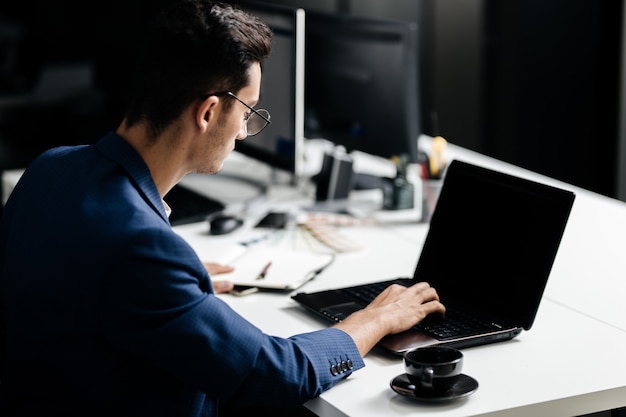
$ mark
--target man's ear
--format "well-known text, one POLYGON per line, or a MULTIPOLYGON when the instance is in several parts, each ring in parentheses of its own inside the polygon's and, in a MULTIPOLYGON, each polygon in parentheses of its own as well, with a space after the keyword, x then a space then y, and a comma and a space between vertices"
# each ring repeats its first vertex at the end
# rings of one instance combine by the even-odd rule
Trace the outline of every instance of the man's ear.
POLYGON ((217 107, 220 99, 216 96, 211 96, 206 99, 196 108, 196 112, 195 116, 196 122, 200 129, 206 130, 210 124, 215 120, 213 120, 217 115, 217 107))

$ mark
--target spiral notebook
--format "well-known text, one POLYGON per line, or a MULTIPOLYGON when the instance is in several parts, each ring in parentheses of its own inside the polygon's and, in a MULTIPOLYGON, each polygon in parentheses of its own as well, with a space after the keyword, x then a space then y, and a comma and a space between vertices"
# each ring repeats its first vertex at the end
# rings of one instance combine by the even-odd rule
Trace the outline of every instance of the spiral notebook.
POLYGON ((575 197, 573 192, 456 160, 447 168, 443 186, 432 217, 426 239, 420 253, 416 254, 417 264, 413 277, 402 277, 364 285, 309 293, 302 292, 292 295, 293 299, 309 310, 329 320, 340 321, 367 304, 365 297, 373 295, 392 282, 410 285, 425 280, 436 288, 447 310, 445 317, 429 317, 419 325, 403 333, 387 337, 378 344, 385 350, 398 354, 426 345, 446 345, 461 348, 513 339, 532 326, 566 226, 575 197), (445 328, 457 316, 487 327, 457 333, 445 328))

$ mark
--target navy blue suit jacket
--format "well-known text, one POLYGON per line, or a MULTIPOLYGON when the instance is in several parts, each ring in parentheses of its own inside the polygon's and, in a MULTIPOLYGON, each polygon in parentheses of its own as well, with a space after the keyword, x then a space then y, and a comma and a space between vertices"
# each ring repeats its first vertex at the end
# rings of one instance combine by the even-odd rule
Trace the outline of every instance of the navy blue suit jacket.
POLYGON ((171 229, 162 201, 148 169, 138 153, 116 134, 111 132, 95 145, 57 148, 42 154, 25 172, 6 205, 0 231, 0 314, 6 323, 7 344, 1 385, 8 411, 19 410, 18 415, 135 416, 214 416, 219 402, 242 405, 296 405, 315 397, 364 364, 351 338, 342 331, 330 328, 285 339, 267 335, 237 314, 213 292, 211 280, 192 248, 171 229))

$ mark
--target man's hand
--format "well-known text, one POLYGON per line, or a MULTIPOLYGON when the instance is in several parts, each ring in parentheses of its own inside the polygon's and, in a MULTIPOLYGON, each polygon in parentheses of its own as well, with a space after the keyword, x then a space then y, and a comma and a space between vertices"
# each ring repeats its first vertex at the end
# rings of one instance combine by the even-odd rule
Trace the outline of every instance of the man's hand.
POLYGON ((362 356, 368 353, 380 339, 387 335, 401 332, 408 329, 424 319, 428 315, 434 313, 445 314, 445 308, 441 302, 435 289, 425 282, 420 282, 408 288, 397 284, 392 285, 386 289, 379 295, 364 309, 356 312, 334 326, 349 334, 354 340, 362 356))
MULTIPOLYGON (((233 271, 234 269, 233 267, 214 263, 205 262, 203 263, 210 276, 212 276, 233 271)), ((232 290, 235 285, 231 282, 223 280, 213 280, 212 283, 214 289, 216 293, 226 293, 232 290)))

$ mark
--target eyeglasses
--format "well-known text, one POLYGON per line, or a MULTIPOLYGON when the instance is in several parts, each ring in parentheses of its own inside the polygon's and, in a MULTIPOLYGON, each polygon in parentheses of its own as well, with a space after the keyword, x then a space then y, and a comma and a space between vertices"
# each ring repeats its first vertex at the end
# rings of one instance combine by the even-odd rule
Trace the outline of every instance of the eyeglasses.
POLYGON ((271 123, 269 110, 263 109, 255 109, 236 96, 236 95, 229 91, 223 91, 200 96, 204 100, 211 96, 222 96, 226 95, 235 99, 248 108, 250 112, 246 114, 244 122, 245 122, 246 132, 248 136, 253 136, 259 133, 270 123, 271 123))

